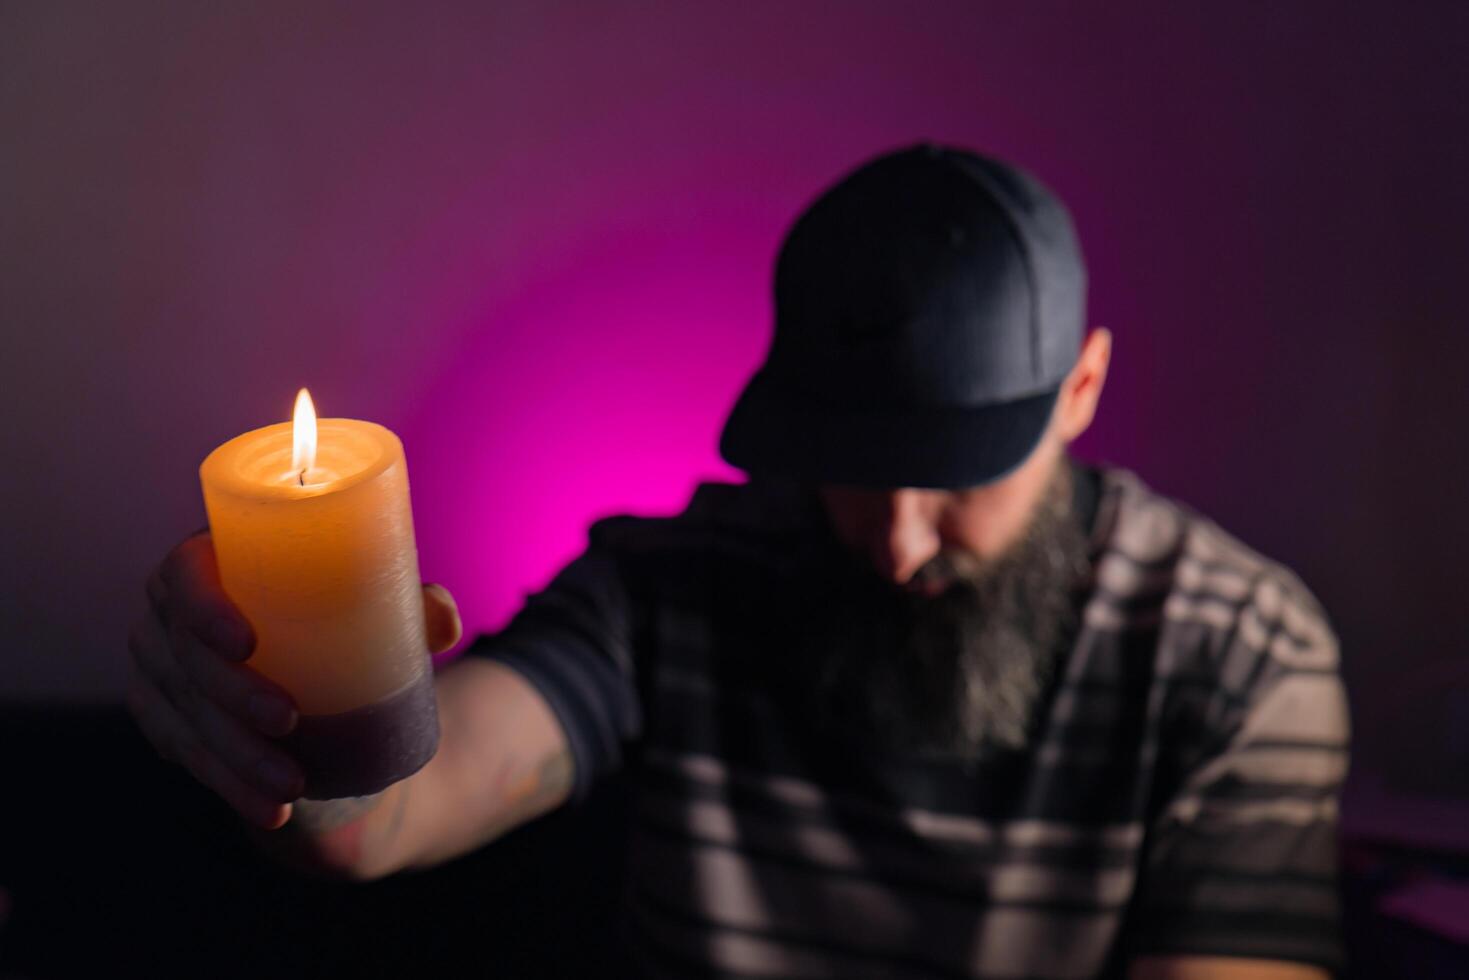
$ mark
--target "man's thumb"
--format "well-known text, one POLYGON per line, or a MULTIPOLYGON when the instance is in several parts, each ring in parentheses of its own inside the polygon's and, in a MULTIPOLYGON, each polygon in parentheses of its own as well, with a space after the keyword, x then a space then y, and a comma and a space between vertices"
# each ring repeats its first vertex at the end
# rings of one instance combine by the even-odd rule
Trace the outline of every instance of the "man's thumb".
POLYGON ((435 583, 428 583, 423 586, 427 639, 430 652, 436 654, 444 652, 454 646, 461 639, 463 628, 456 602, 447 589, 435 583))

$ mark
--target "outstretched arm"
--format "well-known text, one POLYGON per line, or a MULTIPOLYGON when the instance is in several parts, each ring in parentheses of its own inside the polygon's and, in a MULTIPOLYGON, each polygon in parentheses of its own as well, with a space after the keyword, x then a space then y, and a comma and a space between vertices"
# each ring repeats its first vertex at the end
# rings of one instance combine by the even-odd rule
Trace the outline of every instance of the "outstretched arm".
POLYGON ((268 853, 293 867, 337 877, 368 881, 403 869, 429 867, 473 850, 567 800, 572 784, 572 763, 561 727, 540 695, 512 669, 482 658, 466 658, 445 669, 435 681, 441 730, 438 753, 421 771, 374 796, 330 801, 297 800, 287 823, 278 831, 251 830, 252 837, 268 853))

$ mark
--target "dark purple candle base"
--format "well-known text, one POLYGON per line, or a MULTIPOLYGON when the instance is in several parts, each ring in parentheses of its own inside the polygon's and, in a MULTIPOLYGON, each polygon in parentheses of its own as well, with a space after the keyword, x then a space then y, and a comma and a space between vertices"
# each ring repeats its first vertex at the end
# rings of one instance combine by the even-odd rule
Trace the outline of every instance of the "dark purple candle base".
POLYGON ((306 776, 305 798, 328 799, 373 794, 419 770, 435 755, 439 734, 432 671, 426 671, 422 680, 388 698, 347 712, 329 715, 302 715, 295 730, 282 741, 304 768, 306 776))

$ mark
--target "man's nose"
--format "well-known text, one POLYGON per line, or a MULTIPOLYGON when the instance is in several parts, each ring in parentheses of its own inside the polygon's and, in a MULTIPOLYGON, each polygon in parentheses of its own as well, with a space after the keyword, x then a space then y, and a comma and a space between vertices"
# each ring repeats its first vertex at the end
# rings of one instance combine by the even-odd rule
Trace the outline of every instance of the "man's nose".
POLYGON ((897 585, 906 584, 923 565, 937 555, 941 543, 936 528, 926 514, 922 495, 912 490, 900 490, 888 495, 870 542, 871 559, 876 569, 883 577, 897 585))

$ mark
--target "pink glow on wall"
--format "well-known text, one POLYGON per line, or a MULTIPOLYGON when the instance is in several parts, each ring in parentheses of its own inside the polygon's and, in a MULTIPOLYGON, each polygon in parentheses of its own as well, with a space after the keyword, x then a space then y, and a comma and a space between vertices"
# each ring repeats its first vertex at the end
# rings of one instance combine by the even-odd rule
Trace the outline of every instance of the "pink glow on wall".
POLYGON ((557 258, 477 313, 482 327, 435 373, 417 409, 400 428, 410 453, 422 567, 427 578, 445 583, 459 599, 468 635, 502 626, 530 590, 538 587, 585 545, 585 529, 595 518, 617 512, 656 514, 677 512, 698 479, 743 480, 716 455, 719 426, 747 376, 763 355, 771 326, 765 280, 776 244, 738 199, 721 200, 717 193, 704 195, 695 214, 635 213, 622 220, 603 218, 605 231, 557 258))
MULTIPOLYGON (((1459 654, 1465 632, 1462 562, 1463 258, 1469 251, 1464 4, 1355 5, 1017 4, 859 0, 833 5, 782 2, 593 4, 530 0, 409 4, 12 4, 0 8, 0 367, 0 456, 16 462, 0 492, 10 522, 0 554, 1 693, 24 699, 120 700, 125 678, 124 637, 152 565, 203 518, 196 466, 224 438, 287 416, 295 388, 308 384, 322 414, 372 418, 401 433, 408 455, 424 574, 454 590, 471 631, 495 628, 583 542, 588 520, 609 512, 674 512, 698 478, 734 478, 714 452, 722 418, 768 343, 770 263, 785 227, 822 185, 870 154, 925 137, 986 149, 1035 170, 1071 205, 1089 261, 1092 321, 1115 328, 1115 358, 1097 420, 1078 452, 1126 466, 1298 571, 1337 619, 1357 708, 1367 708, 1408 669, 1459 654), (66 411, 40 413, 53 392, 66 392, 66 411)), ((1373 718, 1360 710, 1363 750, 1373 745, 1373 718)))

